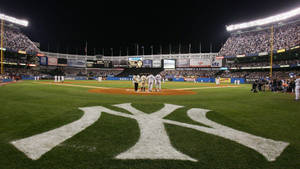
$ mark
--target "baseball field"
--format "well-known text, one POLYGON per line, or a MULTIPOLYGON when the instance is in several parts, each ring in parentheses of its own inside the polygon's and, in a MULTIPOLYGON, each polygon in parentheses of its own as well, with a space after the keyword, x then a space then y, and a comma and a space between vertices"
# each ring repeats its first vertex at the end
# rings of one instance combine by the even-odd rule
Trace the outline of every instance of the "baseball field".
POLYGON ((251 85, 242 85, 238 86, 227 84, 220 85, 201 83, 177 82, 167 82, 162 84, 163 92, 143 93, 134 93, 132 81, 104 81, 100 83, 95 81, 67 81, 63 83, 54 83, 50 81, 25 81, 1 86, 0 87, 0 169, 94 169, 98 168, 109 169, 177 169, 216 168, 229 169, 297 169, 300 165, 300 103, 294 101, 294 95, 290 94, 266 92, 250 93, 251 85))

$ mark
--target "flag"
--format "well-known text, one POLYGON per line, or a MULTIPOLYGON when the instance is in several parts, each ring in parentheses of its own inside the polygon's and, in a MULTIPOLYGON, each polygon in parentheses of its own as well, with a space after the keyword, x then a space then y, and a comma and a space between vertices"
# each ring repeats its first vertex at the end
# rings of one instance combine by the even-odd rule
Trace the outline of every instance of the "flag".
POLYGON ((88 48, 87 50, 88 46, 88 43, 86 41, 85 49, 85 53, 87 57, 87 52, 88 48))
POLYGON ((179 43, 179 54, 181 54, 181 43, 179 43))
POLYGON ((153 55, 153 45, 150 46, 151 50, 151 55, 153 55))
POLYGON ((162 54, 162 46, 160 44, 160 54, 162 54))
POLYGON ((202 45, 200 41, 200 53, 202 53, 202 45))

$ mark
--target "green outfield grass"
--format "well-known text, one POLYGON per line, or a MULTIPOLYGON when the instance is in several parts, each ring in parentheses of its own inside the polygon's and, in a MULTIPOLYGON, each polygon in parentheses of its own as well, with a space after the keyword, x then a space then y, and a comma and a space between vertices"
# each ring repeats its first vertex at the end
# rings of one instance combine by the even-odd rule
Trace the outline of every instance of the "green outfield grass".
MULTIPOLYGON (((58 86, 47 84, 39 84, 32 81, 27 81, 6 85, 0 87, 0 169, 94 169, 98 168, 109 169, 194 169, 198 168, 229 169, 297 169, 300 165, 300 102, 294 102, 294 95, 268 92, 250 93, 250 85, 242 85, 238 88, 225 88, 199 89, 203 87, 211 87, 216 85, 211 84, 172 82, 163 83, 163 89, 196 88, 197 95, 179 96, 154 96, 120 95, 90 93, 87 88, 64 86, 58 86), (167 160, 118 160, 114 157, 130 148, 138 141, 140 133, 138 124, 135 120, 103 113, 100 119, 85 130, 64 142, 47 153, 37 160, 31 160, 25 154, 14 147, 10 142, 54 129, 80 119, 83 113, 78 107, 103 106, 120 112, 129 113, 125 110, 112 106, 120 103, 132 103, 134 107, 146 113, 152 113, 162 108, 164 103, 180 105, 185 107, 177 110, 165 118, 171 120, 190 124, 203 125, 190 119, 185 112, 192 108, 199 108, 212 110, 207 114, 209 119, 223 125, 258 136, 278 141, 291 143, 276 160, 272 162, 267 161, 262 155, 253 150, 235 142, 216 136, 190 129, 167 124, 165 126, 173 147, 191 157, 198 160, 198 162, 167 160)), ((132 82, 106 81, 99 83, 95 81, 76 81, 75 85, 121 88, 132 88, 132 82)))

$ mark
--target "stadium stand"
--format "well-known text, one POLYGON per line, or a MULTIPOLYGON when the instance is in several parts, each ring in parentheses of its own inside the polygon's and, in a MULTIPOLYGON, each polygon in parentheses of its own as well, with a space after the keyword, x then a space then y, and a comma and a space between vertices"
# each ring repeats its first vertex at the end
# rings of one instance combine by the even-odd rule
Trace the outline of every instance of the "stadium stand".
MULTIPOLYGON (((270 52, 270 40, 271 30, 268 28, 261 30, 253 30, 249 32, 236 32, 232 33, 220 51, 219 54, 223 56, 251 55, 252 54, 254 55, 263 52, 270 52)), ((285 49, 287 50, 295 46, 300 44, 300 20, 295 23, 286 24, 280 25, 275 27, 274 34, 274 50, 278 50, 285 49)))
POLYGON ((169 76, 176 77, 194 77, 209 78, 213 78, 217 76, 217 73, 220 71, 204 70, 166 70, 161 73, 163 75, 161 76, 167 77, 171 77, 169 76))
MULTIPOLYGON (((6 48, 8 50, 16 52, 20 51, 24 51, 27 53, 36 53, 40 51, 38 47, 24 34, 21 32, 20 28, 14 26, 8 25, 4 27, 4 48, 6 48)), ((1 34, 0 36, 1 38, 1 34)))

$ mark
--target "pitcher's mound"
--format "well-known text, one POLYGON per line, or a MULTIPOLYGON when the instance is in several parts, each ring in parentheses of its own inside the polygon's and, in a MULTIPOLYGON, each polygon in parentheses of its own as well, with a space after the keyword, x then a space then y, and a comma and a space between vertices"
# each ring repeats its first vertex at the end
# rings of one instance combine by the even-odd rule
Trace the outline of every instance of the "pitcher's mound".
POLYGON ((187 90, 181 90, 163 89, 163 90, 159 92, 154 92, 156 91, 151 92, 145 91, 147 92, 142 92, 140 91, 136 92, 132 89, 113 88, 112 88, 110 89, 90 89, 89 92, 94 93, 114 94, 132 95, 192 95, 196 94, 196 92, 187 90))

